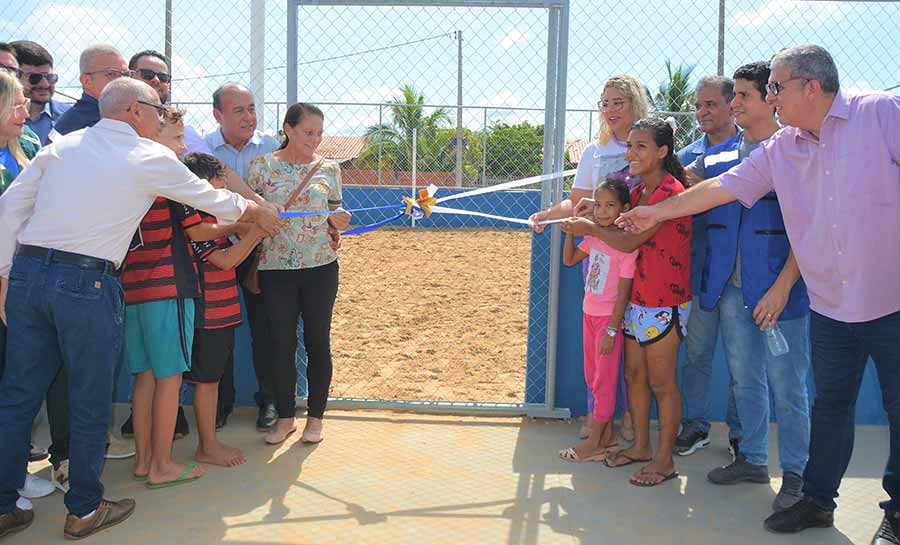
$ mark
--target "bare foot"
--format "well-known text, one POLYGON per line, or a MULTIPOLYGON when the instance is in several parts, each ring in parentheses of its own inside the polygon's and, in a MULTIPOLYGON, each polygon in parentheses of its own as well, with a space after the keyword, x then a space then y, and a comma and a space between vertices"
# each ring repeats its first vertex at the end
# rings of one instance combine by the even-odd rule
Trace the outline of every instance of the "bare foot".
POLYGON ((290 435, 296 431, 295 418, 279 418, 275 425, 271 429, 264 437, 265 442, 272 445, 280 444, 290 435))
POLYGON ((194 467, 183 476, 181 475, 188 470, 189 465, 175 463, 171 463, 163 467, 151 467, 147 480, 148 484, 157 484, 176 480, 177 479, 186 480, 201 477, 205 474, 205 470, 202 464, 195 464, 194 467))
POLYGON ((320 442, 324 439, 323 420, 319 418, 308 417, 302 434, 302 441, 309 443, 316 443, 320 442))
POLYGON ((203 448, 198 447, 195 456, 195 460, 202 463, 226 467, 234 467, 246 463, 246 457, 240 449, 229 447, 219 442, 215 442, 214 444, 203 448))
POLYGON ((142 460, 136 457, 133 471, 133 475, 136 477, 143 478, 147 476, 150 470, 151 464, 151 460, 149 457, 145 460, 142 460))

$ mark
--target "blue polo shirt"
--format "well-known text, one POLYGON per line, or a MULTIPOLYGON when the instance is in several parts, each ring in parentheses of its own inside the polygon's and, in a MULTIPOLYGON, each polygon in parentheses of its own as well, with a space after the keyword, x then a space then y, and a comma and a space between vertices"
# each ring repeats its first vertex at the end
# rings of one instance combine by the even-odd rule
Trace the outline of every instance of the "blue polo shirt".
POLYGON ((239 151, 225 141, 220 128, 204 137, 206 143, 212 151, 212 155, 219 159, 239 174, 245 180, 251 160, 277 150, 280 145, 278 140, 257 130, 243 148, 239 151))
POLYGON ((61 103, 55 100, 51 99, 45 106, 43 110, 38 116, 37 120, 31 120, 31 118, 26 118, 25 124, 35 132, 40 140, 42 146, 46 146, 49 142, 49 134, 61 116, 71 108, 71 105, 61 103))
POLYGON ((60 116, 49 136, 51 142, 54 138, 53 133, 57 133, 63 135, 88 127, 95 125, 100 119, 99 105, 97 99, 85 93, 83 93, 81 98, 67 111, 60 116))

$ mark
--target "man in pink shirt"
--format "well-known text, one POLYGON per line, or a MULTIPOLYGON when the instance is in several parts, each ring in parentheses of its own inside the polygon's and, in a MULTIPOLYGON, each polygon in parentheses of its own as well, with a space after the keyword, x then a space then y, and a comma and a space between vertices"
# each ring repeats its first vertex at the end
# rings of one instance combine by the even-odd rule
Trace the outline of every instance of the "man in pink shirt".
POLYGON ((900 97, 882 93, 849 94, 840 90, 837 71, 830 54, 820 46, 806 45, 789 48, 773 58, 767 96, 785 126, 738 166, 656 206, 639 207, 622 215, 616 222, 630 231, 642 231, 670 218, 694 214, 737 199, 748 208, 769 191, 777 193, 786 229, 811 301, 810 334, 816 394, 813 410, 809 459, 804 475, 804 499, 785 511, 771 515, 764 525, 769 531, 783 533, 832 525, 838 489, 851 457, 854 438, 854 408, 868 356, 875 362, 891 429, 890 454, 882 483, 891 500, 881 503, 885 518, 871 543, 875 545, 900 544, 900 351, 895 344, 900 336, 900 245, 895 240, 900 224, 900 97))

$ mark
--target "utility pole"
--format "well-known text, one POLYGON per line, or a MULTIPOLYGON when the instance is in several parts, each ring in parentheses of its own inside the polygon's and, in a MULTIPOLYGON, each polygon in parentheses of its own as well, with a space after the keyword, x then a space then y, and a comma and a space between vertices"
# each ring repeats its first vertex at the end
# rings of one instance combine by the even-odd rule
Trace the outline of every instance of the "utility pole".
POLYGON ((462 62, 462 34, 461 30, 456 30, 456 36, 458 47, 457 102, 457 119, 456 142, 456 187, 462 187, 463 183, 463 147, 463 130, 462 126, 463 108, 462 62))
POLYGON ((718 40, 717 71, 718 76, 724 75, 724 64, 725 54, 724 50, 725 46, 725 0, 719 0, 719 17, 718 40))
MULTIPOLYGON (((172 43, 172 19, 173 11, 172 0, 166 0, 165 5, 165 28, 164 49, 166 58, 169 59, 170 66, 173 61, 172 58, 173 51, 172 50, 173 41, 172 43)), ((169 66, 170 73, 173 67, 169 66)))

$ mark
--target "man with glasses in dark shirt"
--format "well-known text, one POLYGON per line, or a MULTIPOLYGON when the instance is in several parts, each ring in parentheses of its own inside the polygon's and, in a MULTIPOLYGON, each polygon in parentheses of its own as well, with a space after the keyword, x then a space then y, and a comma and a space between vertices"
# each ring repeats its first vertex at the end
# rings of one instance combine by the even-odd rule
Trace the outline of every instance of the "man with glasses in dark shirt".
POLYGON ((98 98, 108 83, 120 77, 130 77, 133 73, 128 69, 125 59, 119 51, 110 45, 100 44, 89 47, 81 53, 79 63, 80 73, 79 80, 82 84, 83 92, 82 96, 71 109, 60 117, 48 139, 53 140, 55 134, 64 135, 96 124, 100 119, 98 98))
POLYGON ((56 84, 59 76, 53 70, 53 58, 45 48, 32 41, 22 40, 10 43, 16 52, 22 74, 20 79, 26 94, 30 100, 30 106, 26 123, 38 136, 42 146, 49 144, 49 134, 58 120, 71 106, 67 104, 63 104, 53 99, 56 84))

